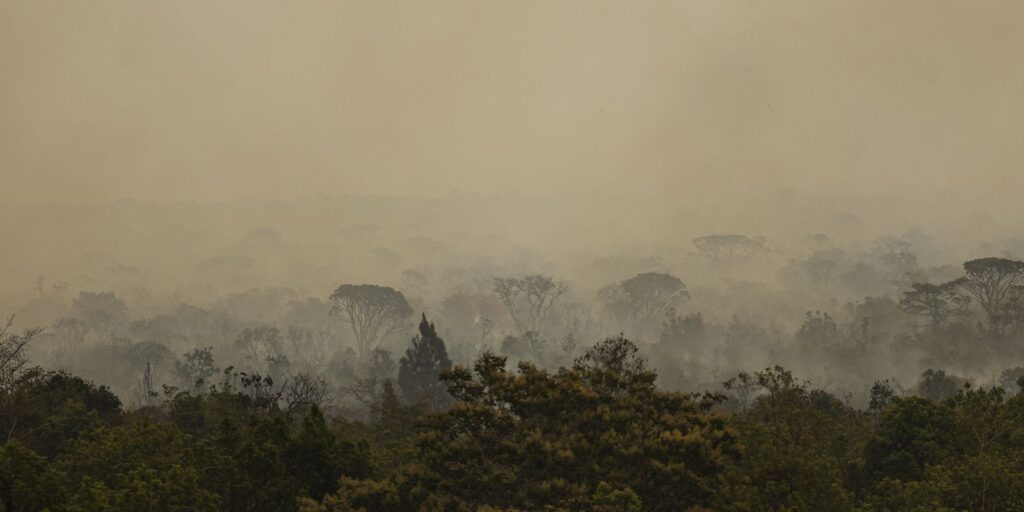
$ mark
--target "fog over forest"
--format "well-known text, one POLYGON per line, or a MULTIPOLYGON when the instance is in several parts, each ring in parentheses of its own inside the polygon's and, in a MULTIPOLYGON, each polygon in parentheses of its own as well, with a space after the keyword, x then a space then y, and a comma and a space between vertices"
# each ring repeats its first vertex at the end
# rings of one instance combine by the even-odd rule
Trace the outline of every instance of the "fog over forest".
POLYGON ((446 2, 0 2, 0 237, 0 407, 0 510, 57 510, 556 511, 1024 510, 1024 211, 1020 206, 1024 89, 1024 3, 1007 1, 957 2, 446 2))
MULTIPOLYGON (((18 328, 46 326, 33 359, 108 383, 130 403, 144 360, 132 363, 124 348, 149 343, 167 350, 166 377, 172 384, 174 359, 191 350, 211 346, 223 364, 265 372, 264 361, 247 361, 236 337, 247 328, 306 329, 315 332, 319 362, 358 366, 353 329, 332 308, 331 294, 340 284, 375 284, 401 291, 415 313, 378 345, 392 354, 401 354, 421 312, 436 322, 456 361, 469 365, 485 349, 555 367, 578 355, 560 346, 567 337, 583 348, 585 341, 622 333, 658 355, 663 384, 692 391, 713 387, 737 372, 780 364, 823 386, 863 398, 873 380, 895 377, 909 387, 926 368, 939 367, 987 384, 1004 371, 1024 363, 1010 347, 990 346, 983 325, 971 344, 932 337, 928 320, 899 304, 915 283, 942 284, 961 277, 963 261, 992 256, 1012 259, 1024 256, 1024 239, 980 210, 963 217, 933 210, 901 217, 890 213, 908 204, 897 199, 808 195, 779 191, 751 198, 739 212, 710 198, 699 204, 658 205, 606 195, 583 201, 548 195, 487 195, 464 192, 429 198, 318 195, 278 201, 182 202, 154 203, 125 200, 114 203, 7 207, 5 230, 21 231, 30 217, 32 230, 4 252, 5 310, 16 316, 18 328), (546 312, 537 346, 521 352, 511 340, 525 335, 495 289, 495 278, 540 275, 565 288, 546 312), (658 313, 631 320, 607 294, 609 287, 646 273, 666 274, 680 280, 680 295, 664 301, 658 313), (829 316, 837 331, 828 339, 802 339, 801 331, 818 312, 829 316), (741 235, 739 242, 722 237, 725 250, 698 246, 695 240, 715 235, 741 235), (672 331, 673 320, 701 318, 700 333, 672 331), (489 333, 480 333, 482 320, 494 324, 489 333), (119 367, 120 382, 112 381, 111 367, 119 367), (857 346, 865 353, 850 359, 857 346)), ((973 331, 983 312, 968 305, 961 322, 973 331)), ((305 354, 283 352, 291 362, 309 358, 305 354)))

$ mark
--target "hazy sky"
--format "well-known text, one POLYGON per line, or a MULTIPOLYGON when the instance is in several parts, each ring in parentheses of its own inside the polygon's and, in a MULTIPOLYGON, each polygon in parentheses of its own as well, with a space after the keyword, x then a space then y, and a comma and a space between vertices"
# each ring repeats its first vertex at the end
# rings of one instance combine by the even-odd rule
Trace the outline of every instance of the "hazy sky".
POLYGON ((711 1, 692 2, 506 1, 294 1, 0 0, 0 202, 25 202, 181 199, 283 198, 307 193, 442 194, 454 189, 486 192, 595 190, 673 193, 758 188, 837 192, 914 192, 1016 203, 1023 182, 1021 137, 1024 132, 1024 1, 711 1))

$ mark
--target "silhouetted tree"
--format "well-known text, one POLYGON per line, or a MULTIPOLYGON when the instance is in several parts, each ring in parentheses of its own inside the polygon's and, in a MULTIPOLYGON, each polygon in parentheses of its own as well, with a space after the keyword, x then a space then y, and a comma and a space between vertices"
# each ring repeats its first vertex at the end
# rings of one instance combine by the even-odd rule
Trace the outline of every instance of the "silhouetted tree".
POLYGON ((909 291, 904 292, 899 305, 908 313, 926 318, 931 328, 939 328, 952 316, 963 309, 963 302, 957 291, 957 286, 951 283, 936 285, 925 283, 915 283, 909 291))
POLYGON ((42 329, 33 329, 20 334, 9 332, 15 319, 12 315, 0 329, 0 393, 11 390, 29 368, 26 350, 29 343, 40 333, 42 329))
POLYGON ((449 400, 444 383, 439 380, 440 373, 451 368, 452 363, 447 354, 444 341, 439 337, 433 324, 428 322, 424 313, 419 327, 420 335, 412 339, 411 344, 399 362, 398 382, 403 397, 407 403, 426 406, 430 408, 439 408, 445 405, 449 400))
POLYGON ((197 390, 201 391, 210 384, 210 378, 219 372, 219 368, 215 364, 212 347, 207 347, 203 348, 197 348, 185 353, 180 361, 175 362, 175 368, 180 378, 186 382, 189 386, 194 386, 197 390))
POLYGON ((1024 262, 999 258, 990 257, 966 261, 963 266, 965 273, 963 277, 952 282, 950 286, 955 286, 965 293, 983 309, 989 322, 989 326, 994 330, 1000 329, 1005 317, 1006 308, 1014 298, 1015 288, 1024 282, 1024 262))
POLYGON ((130 364, 136 372, 137 388, 137 397, 140 404, 152 404, 158 393, 159 386, 163 383, 162 378, 166 370, 173 367, 176 361, 173 353, 163 344, 152 342, 142 342, 129 345, 127 353, 130 364))
POLYGON ((127 319, 127 305, 111 292, 80 292, 78 296, 73 300, 69 314, 72 318, 77 318, 85 322, 96 334, 103 341, 110 341, 117 327, 127 319))
POLYGON ((676 277, 666 273, 647 272, 637 275, 627 280, 606 287, 599 291, 599 296, 609 312, 624 321, 636 326, 646 326, 652 321, 661 321, 667 312, 689 298, 685 285, 676 277))
POLYGON ((828 313, 823 313, 819 311, 812 312, 808 311, 804 322, 796 333, 796 338, 805 348, 813 350, 821 350, 839 342, 840 338, 840 333, 838 325, 828 313))
POLYGON ((244 329, 235 340, 235 346, 242 351, 251 362, 254 368, 262 368, 264 363, 282 354, 283 339, 278 328, 273 326, 261 326, 244 329))
POLYGON ((888 236, 875 239, 875 251, 884 268, 888 270, 887 275, 898 285, 904 284, 915 281, 921 277, 921 272, 916 255, 912 252, 910 243, 900 238, 888 236))
POLYGON ((376 349, 371 352, 370 356, 364 363, 364 369, 360 372, 360 376, 356 378, 354 384, 346 390, 358 401, 370 409, 371 414, 375 412, 381 401, 382 385, 394 376, 396 365, 390 352, 382 349, 376 349))
POLYGON ((945 371, 941 370, 927 369, 921 376, 914 389, 915 395, 934 401, 940 401, 952 397, 969 382, 965 379, 952 375, 948 375, 945 371))
POLYGON ((542 334, 544 323, 550 310, 557 300, 566 293, 567 289, 565 285, 555 281, 550 277, 538 274, 521 277, 494 277, 494 291, 515 323, 517 330, 520 334, 531 331, 542 334))
POLYGON ((357 346, 358 355, 365 359, 385 339, 402 326, 413 311, 403 294, 393 288, 367 284, 361 285, 344 284, 338 287, 330 297, 335 305, 333 311, 343 320, 351 325, 357 346))

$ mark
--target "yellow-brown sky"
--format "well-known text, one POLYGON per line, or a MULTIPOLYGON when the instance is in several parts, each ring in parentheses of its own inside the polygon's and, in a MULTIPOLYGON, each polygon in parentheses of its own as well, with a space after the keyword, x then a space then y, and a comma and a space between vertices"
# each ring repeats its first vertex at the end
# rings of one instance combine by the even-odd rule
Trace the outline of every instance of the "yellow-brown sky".
POLYGON ((1024 180, 1021 170, 1024 128, 1024 1, 946 1, 942 0, 618 2, 595 1, 295 1, 0 0, 0 202, 33 202, 188 199, 279 198, 309 193, 442 194, 450 190, 567 192, 585 190, 680 194, 719 189, 789 188, 809 192, 911 192, 1014 204, 1024 180))

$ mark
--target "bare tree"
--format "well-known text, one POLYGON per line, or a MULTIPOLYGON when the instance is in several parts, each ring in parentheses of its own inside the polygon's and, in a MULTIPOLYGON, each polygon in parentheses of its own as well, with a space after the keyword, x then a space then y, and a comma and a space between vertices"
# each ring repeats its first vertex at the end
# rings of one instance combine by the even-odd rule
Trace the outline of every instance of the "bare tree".
POLYGON ((41 332, 41 328, 31 329, 21 334, 15 334, 10 332, 15 317, 11 316, 0 330, 0 392, 7 392, 13 387, 28 369, 28 359, 25 353, 25 349, 35 336, 41 332))
POLYGON ((273 326, 260 326, 253 328, 245 328, 238 336, 235 341, 235 346, 245 353, 247 358, 251 360, 254 368, 258 368, 268 360, 282 355, 283 339, 279 330, 273 326))
POLYGON ((333 312, 352 327, 356 342, 358 354, 362 358, 368 357, 379 345, 382 341, 399 329, 413 312, 411 307, 402 293, 392 288, 373 285, 361 285, 343 284, 336 289, 330 297, 334 304, 333 312))
POLYGON ((487 339, 494 326, 494 321, 486 316, 479 315, 474 318, 474 324, 479 331, 480 337, 477 346, 478 350, 482 351, 487 347, 487 339))
POLYGON ((154 399, 158 395, 157 390, 165 370, 173 367, 175 360, 173 353, 164 345, 153 342, 141 342, 128 346, 128 356, 130 364, 140 372, 138 386, 138 398, 140 404, 152 404, 154 399))
POLYGON ((270 409, 278 405, 284 394, 285 390, 285 385, 275 385, 275 381, 272 377, 254 373, 250 374, 245 372, 240 372, 239 374, 242 387, 242 392, 251 398, 253 407, 260 409, 270 409))
POLYGON ((330 332, 292 325, 287 327, 284 338, 286 352, 290 360, 305 370, 315 373, 322 371, 328 360, 328 342, 332 336, 330 332))
POLYGON ((52 361, 59 365, 69 365, 84 347, 89 328, 85 322, 76 318, 64 317, 53 324, 47 335, 53 342, 50 349, 52 361))
POLYGON ((557 300, 566 293, 567 288, 564 284, 556 282, 550 277, 538 274, 521 277, 494 277, 494 291, 510 315, 520 333, 533 332, 540 333, 550 310, 557 300))
POLYGON ((380 404, 384 381, 389 381, 396 371, 397 366, 389 351, 378 349, 374 349, 367 361, 365 372, 362 377, 356 378, 354 384, 345 390, 350 395, 369 409, 371 413, 375 413, 380 404))
POLYGON ((308 373, 300 373, 291 377, 285 386, 282 398, 286 417, 290 420, 296 412, 307 409, 312 406, 322 407, 327 401, 329 394, 329 386, 327 380, 322 377, 315 377, 308 373))

